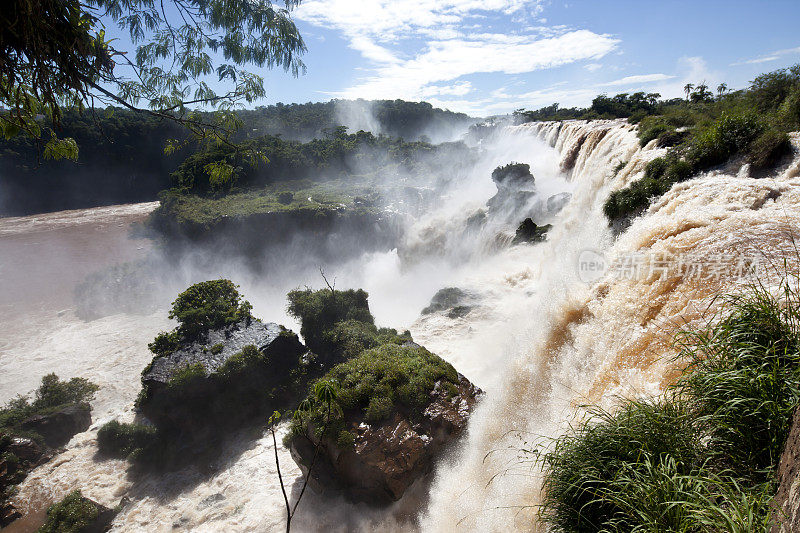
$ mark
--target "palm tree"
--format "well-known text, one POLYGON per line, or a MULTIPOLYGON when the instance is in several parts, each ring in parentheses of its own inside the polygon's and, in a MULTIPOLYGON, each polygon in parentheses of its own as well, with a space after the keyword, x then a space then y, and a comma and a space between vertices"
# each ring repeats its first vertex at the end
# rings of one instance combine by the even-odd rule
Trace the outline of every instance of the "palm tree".
POLYGON ((728 89, 727 84, 723 82, 724 83, 719 84, 717 88, 718 96, 721 97, 727 90, 728 89))
POLYGON ((691 92, 694 87, 694 85, 690 83, 687 83, 684 87, 684 92, 685 90, 687 101, 689 98, 689 96, 691 92))

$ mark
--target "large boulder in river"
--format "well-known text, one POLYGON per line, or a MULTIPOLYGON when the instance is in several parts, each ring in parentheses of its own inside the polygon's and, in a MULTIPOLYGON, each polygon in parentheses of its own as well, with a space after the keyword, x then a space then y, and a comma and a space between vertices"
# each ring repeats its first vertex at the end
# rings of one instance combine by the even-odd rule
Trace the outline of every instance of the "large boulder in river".
POLYGON ((535 180, 530 171, 530 165, 519 163, 511 163, 498 167, 492 172, 492 178, 497 188, 497 194, 487 201, 490 214, 497 211, 508 213, 516 212, 525 207, 535 195, 535 180))
POLYGON ((403 344, 389 344, 365 351, 358 356, 333 368, 322 380, 339 384, 334 410, 328 411, 325 404, 318 402, 299 412, 285 441, 293 457, 316 491, 342 491, 349 499, 375 504, 384 504, 398 500, 413 483, 430 472, 438 453, 465 431, 469 416, 482 392, 443 360, 415 343, 408 341, 403 344))
POLYGON ((471 312, 475 307, 479 298, 474 292, 465 290, 457 287, 447 287, 437 291, 430 301, 429 305, 422 309, 421 314, 426 315, 439 312, 443 312, 450 318, 462 318, 471 312))
POLYGON ((275 323, 264 323, 254 318, 246 318, 221 328, 208 330, 200 339, 182 342, 174 351, 154 358, 142 375, 143 390, 138 402, 140 411, 158 427, 196 432, 213 426, 209 421, 231 423, 246 417, 263 413, 271 404, 284 398, 292 381, 292 371, 310 363, 306 348, 294 333, 275 323))
POLYGON ((55 448, 65 445, 75 434, 85 431, 89 428, 92 422, 90 405, 86 403, 77 403, 64 406, 52 412, 33 415, 21 423, 22 430, 33 432, 42 436, 46 445, 55 448))
POLYGON ((32 439, 14 436, 4 433, 0 433, 0 528, 6 526, 21 516, 15 507, 7 498, 13 491, 12 487, 20 483, 32 469, 50 459, 52 453, 32 439))
POLYGON ((546 238, 547 233, 551 228, 550 224, 538 226, 531 218, 526 218, 519 226, 516 231, 515 236, 512 241, 512 244, 531 243, 536 243, 544 241, 546 238))

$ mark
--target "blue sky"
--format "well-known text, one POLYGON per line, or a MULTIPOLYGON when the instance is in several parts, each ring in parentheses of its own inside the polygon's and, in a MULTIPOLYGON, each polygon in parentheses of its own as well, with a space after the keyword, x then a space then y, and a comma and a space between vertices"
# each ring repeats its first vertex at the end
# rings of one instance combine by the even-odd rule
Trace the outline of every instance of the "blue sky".
POLYGON ((481 116, 505 113, 518 108, 536 108, 558 102, 564 106, 586 106, 596 94, 642 91, 661 93, 665 97, 683 96, 683 85, 705 81, 713 89, 722 81, 732 88, 742 88, 758 74, 800 62, 800 0, 607 0, 304 0, 293 14, 309 49, 303 58, 308 72, 296 79, 281 71, 254 70, 264 76, 269 96, 255 105, 328 100, 332 98, 397 98, 428 101, 437 106, 481 116))
POLYGON ((442 107, 478 115, 502 113, 521 107, 534 108, 557 101, 566 106, 588 104, 595 94, 642 90, 681 97, 684 83, 706 81, 712 88, 724 81, 732 88, 742 87, 757 74, 800 62, 800 0, 657 1, 535 0, 306 0, 293 14, 309 47, 304 57, 308 72, 296 80, 281 72, 265 72, 268 94, 267 103, 317 101, 340 97, 424 99, 442 107))

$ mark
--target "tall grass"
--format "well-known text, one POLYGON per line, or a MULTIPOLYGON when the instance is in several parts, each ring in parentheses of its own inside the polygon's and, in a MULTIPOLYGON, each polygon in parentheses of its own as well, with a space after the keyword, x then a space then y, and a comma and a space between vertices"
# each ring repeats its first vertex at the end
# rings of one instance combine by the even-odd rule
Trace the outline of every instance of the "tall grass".
POLYGON ((794 283, 783 282, 777 295, 757 283, 743 294, 725 299, 725 314, 711 320, 705 328, 682 331, 677 337, 681 360, 689 362, 683 373, 662 400, 626 400, 615 413, 592 407, 588 418, 570 433, 555 440, 550 451, 540 457, 544 467, 544 497, 539 515, 558 532, 744 532, 767 530, 770 522, 770 503, 774 488, 774 473, 800 399, 800 296, 794 283))

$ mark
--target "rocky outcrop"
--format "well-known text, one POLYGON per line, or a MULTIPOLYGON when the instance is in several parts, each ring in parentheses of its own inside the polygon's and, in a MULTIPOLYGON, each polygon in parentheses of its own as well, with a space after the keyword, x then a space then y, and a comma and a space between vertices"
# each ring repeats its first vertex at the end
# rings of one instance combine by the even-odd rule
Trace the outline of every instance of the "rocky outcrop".
POLYGON ((29 438, 15 437, 3 434, 0 438, 0 527, 4 527, 20 517, 20 514, 7 498, 10 494, 11 488, 21 482, 31 470, 50 459, 52 453, 29 438))
POLYGON ((397 411, 381 422, 372 424, 357 416, 349 416, 347 422, 349 432, 355 437, 352 443, 335 442, 329 438, 321 441, 309 425, 305 434, 291 440, 290 449, 293 457, 307 476, 319 444, 320 453, 311 472, 310 483, 317 491, 340 490, 351 499, 379 505, 398 500, 413 483, 430 472, 438 454, 464 432, 469 417, 482 391, 459 373, 455 390, 442 381, 436 383, 429 395, 431 401, 421 413, 406 413, 397 411))
POLYGON ((35 415, 22 422, 21 426, 22 430, 33 432, 42 436, 46 445, 53 448, 63 446, 76 434, 87 430, 91 424, 91 407, 87 404, 70 404, 51 413, 35 415))
POLYGON ((455 287, 448 287, 439 290, 432 298, 429 304, 420 312, 424 315, 440 312, 444 312, 449 318, 460 318, 465 316, 476 307, 478 298, 475 293, 455 287))
POLYGON ((771 529, 771 533, 795 533, 800 532, 800 408, 795 412, 790 432, 788 436, 778 465, 777 474, 778 488, 773 502, 774 510, 773 516, 775 524, 771 529))
POLYGON ((143 392, 138 405, 141 412, 157 426, 195 433, 208 430, 212 421, 232 422, 257 413, 265 404, 282 396, 291 381, 290 371, 304 364, 310 364, 306 348, 294 333, 274 323, 265 323, 251 318, 209 332, 200 340, 184 344, 168 355, 155 357, 147 369, 142 373, 143 392))
POLYGON ((516 231, 512 244, 529 243, 535 243, 545 241, 547 232, 552 228, 550 224, 539 226, 533 222, 532 218, 526 218, 520 225, 516 231))
POLYGON ((535 180, 530 171, 529 164, 511 163, 497 168, 492 172, 492 178, 497 188, 497 193, 487 203, 490 214, 494 212, 515 212, 525 207, 535 195, 535 180))

